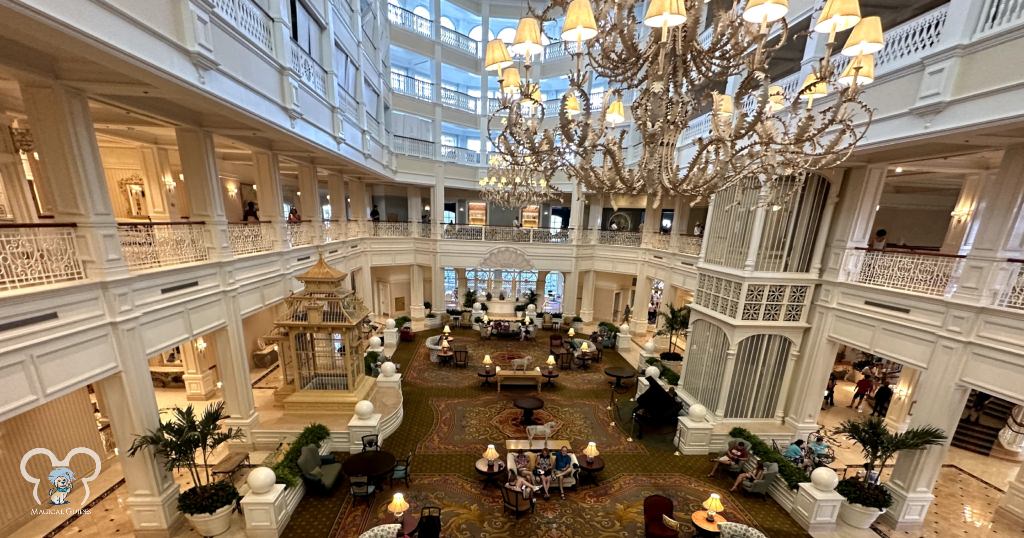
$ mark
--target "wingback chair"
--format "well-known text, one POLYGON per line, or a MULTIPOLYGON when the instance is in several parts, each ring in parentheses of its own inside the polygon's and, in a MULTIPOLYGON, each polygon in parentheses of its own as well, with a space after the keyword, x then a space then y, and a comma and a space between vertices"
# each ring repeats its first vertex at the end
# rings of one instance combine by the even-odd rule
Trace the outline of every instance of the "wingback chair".
POLYGON ((336 463, 333 456, 320 456, 316 445, 311 444, 302 448, 298 459, 297 464, 308 490, 329 494, 337 482, 341 474, 342 463, 336 463))
POLYGON ((442 526, 441 517, 441 508, 434 506, 427 506, 421 509, 421 513, 415 529, 411 534, 420 538, 439 538, 442 526))
POLYGON ((533 512, 535 509, 535 501, 533 497, 527 498, 523 490, 506 484, 501 487, 504 510, 510 510, 517 518, 523 513, 528 511, 533 512))
POLYGON ((430 355, 430 361, 433 363, 437 363, 438 359, 437 355, 441 348, 440 345, 440 339, 442 335, 438 335, 427 338, 424 344, 429 351, 430 355))
POLYGON ((763 496, 767 496, 769 487, 779 474, 778 464, 774 462, 765 463, 764 473, 761 479, 743 483, 742 486, 745 492, 759 494, 763 496))
POLYGON ((660 495, 652 495, 645 498, 643 504, 645 537, 650 538, 669 538, 678 537, 678 530, 671 528, 665 524, 663 516, 667 516, 670 520, 673 516, 673 502, 670 498, 660 495))

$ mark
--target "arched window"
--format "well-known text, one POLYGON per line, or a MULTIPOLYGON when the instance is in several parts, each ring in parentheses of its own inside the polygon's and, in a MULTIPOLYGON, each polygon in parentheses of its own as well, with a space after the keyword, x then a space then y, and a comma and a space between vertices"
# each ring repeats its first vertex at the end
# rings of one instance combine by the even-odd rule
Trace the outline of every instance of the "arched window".
POLYGON ((456 30, 456 26, 451 19, 445 16, 441 16, 439 20, 441 27, 447 28, 452 30, 456 30))
POLYGON ((759 334, 743 339, 738 346, 724 417, 729 418, 775 418, 787 365, 793 341, 782 335, 759 334))
POLYGON ((687 341, 687 365, 684 378, 680 382, 683 389, 712 412, 716 410, 721 392, 729 342, 726 334, 719 326, 704 320, 696 320, 691 325, 691 334, 687 341))
POLYGON ((431 19, 431 15, 429 10, 427 7, 420 5, 422 6, 416 6, 412 11, 414 14, 427 19, 431 19))
POLYGON ((510 28, 505 28, 499 31, 496 38, 500 39, 507 44, 510 44, 514 42, 516 31, 516 29, 509 27, 510 28))
MULTIPOLYGON (((478 25, 472 28, 468 34, 469 37, 477 41, 482 41, 483 29, 481 25, 478 25)), ((488 31, 488 40, 494 39, 494 36, 493 32, 488 31)))
POLYGON ((543 312, 562 312, 563 309, 562 304, 564 289, 564 275, 556 271, 548 273, 545 279, 543 292, 544 298, 544 303, 543 312))

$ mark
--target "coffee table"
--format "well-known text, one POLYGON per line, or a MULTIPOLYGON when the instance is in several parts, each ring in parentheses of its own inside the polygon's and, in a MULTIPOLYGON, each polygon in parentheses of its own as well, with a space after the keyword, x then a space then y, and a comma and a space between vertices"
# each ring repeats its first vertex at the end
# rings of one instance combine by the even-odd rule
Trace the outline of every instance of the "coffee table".
POLYGON ((596 474, 602 471, 605 466, 605 462, 601 456, 594 457, 592 461, 588 461, 588 457, 584 456, 579 458, 579 466, 584 475, 590 477, 594 485, 598 484, 596 474))
POLYGON ((534 411, 544 408, 544 402, 542 399, 535 397, 524 397, 513 400, 513 406, 522 410, 521 425, 525 426, 534 424, 533 419, 533 415, 534 411))
POLYGON ((489 466, 487 458, 480 458, 476 461, 475 466, 477 472, 484 476, 484 488, 489 483, 493 482, 496 486, 500 486, 496 480, 497 477, 505 471, 505 465, 503 461, 499 460, 495 460, 493 466, 489 466))
POLYGON ((621 388, 623 379, 631 379, 637 376, 634 368, 624 367, 608 367, 603 370, 606 375, 615 379, 613 387, 616 388, 621 388))
POLYGON ((692 512, 691 519, 693 524, 705 533, 711 533, 715 534, 720 533, 719 524, 728 521, 724 517, 716 513, 714 516, 714 521, 710 522, 706 519, 708 514, 706 510, 692 512))

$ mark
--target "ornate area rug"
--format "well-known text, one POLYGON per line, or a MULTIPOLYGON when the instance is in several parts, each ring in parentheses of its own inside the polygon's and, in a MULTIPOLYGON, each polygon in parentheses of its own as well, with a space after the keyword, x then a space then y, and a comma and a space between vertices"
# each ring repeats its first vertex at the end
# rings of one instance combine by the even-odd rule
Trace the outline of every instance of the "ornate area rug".
MULTIPOLYGON (((683 523, 682 536, 692 535, 694 531, 690 516, 708 495, 706 484, 682 475, 622 475, 602 481, 598 486, 581 486, 578 491, 567 490, 564 502, 554 494, 550 500, 537 499, 535 512, 524 514, 518 518, 503 509, 500 491, 494 486, 483 487, 481 481, 450 474, 422 474, 416 476, 413 488, 404 494, 411 507, 407 517, 418 518, 420 507, 437 506, 442 509, 443 537, 516 538, 631 538, 643 536, 643 500, 647 495, 660 494, 673 499, 675 518, 683 523)), ((344 504, 332 532, 333 538, 351 538, 376 525, 393 522, 393 516, 385 510, 391 496, 389 491, 375 498, 370 507, 363 501, 353 504, 350 499, 344 504)), ((726 492, 722 498, 727 510, 722 514, 731 521, 750 524, 754 519, 726 492)))
MULTIPOLYGON (((512 401, 521 394, 497 394, 458 398, 430 398, 429 402, 434 414, 434 425, 417 447, 417 453, 482 453, 488 443, 503 446, 505 439, 526 439, 526 429, 520 422, 522 411, 514 407, 512 401)), ((591 401, 583 401, 546 393, 530 393, 544 400, 545 407, 534 412, 535 423, 557 422, 558 426, 552 438, 571 440, 573 450, 580 451, 590 441, 595 441, 604 453, 648 453, 644 445, 630 440, 625 433, 612 423, 616 421, 612 411, 591 401)))

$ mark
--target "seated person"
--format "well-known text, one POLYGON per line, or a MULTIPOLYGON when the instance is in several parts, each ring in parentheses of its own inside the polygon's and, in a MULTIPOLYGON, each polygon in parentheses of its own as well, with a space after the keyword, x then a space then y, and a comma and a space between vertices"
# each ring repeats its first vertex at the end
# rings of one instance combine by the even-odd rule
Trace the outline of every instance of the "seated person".
POLYGON ((540 480, 540 486, 544 491, 544 499, 550 499, 549 490, 552 476, 551 459, 551 455, 547 448, 543 448, 540 454, 534 473, 536 477, 535 481, 540 480))
POLYGON ((728 450, 724 455, 717 459, 708 477, 713 477, 719 466, 723 464, 728 465, 737 465, 749 458, 749 453, 746 447, 746 444, 737 442, 734 446, 728 449, 728 450))
POLYGON ((569 455, 569 447, 563 445, 555 457, 555 466, 553 475, 558 481, 561 497, 563 499, 565 499, 565 495, 563 485, 563 478, 572 471, 572 461, 569 455))
POLYGON ((816 458, 823 455, 827 455, 828 451, 828 444, 824 440, 823 436, 818 435, 813 442, 809 446, 813 452, 816 458))
POLYGON ((529 467, 529 460, 525 452, 521 452, 515 455, 514 461, 516 469, 518 474, 522 476, 528 477, 530 476, 529 467))
POLYGON ((756 467, 753 471, 740 473, 734 483, 730 490, 731 491, 735 492, 744 481, 753 482, 762 478, 765 471, 765 467, 763 461, 758 461, 756 467))
POLYGON ((522 476, 518 474, 511 476, 506 486, 508 489, 522 490, 524 498, 530 499, 534 493, 541 486, 535 486, 522 476))
POLYGON ((803 439, 797 439, 791 443, 783 453, 783 457, 797 465, 804 467, 808 467, 811 463, 804 446, 805 443, 803 439))

